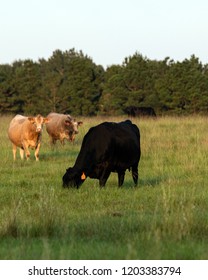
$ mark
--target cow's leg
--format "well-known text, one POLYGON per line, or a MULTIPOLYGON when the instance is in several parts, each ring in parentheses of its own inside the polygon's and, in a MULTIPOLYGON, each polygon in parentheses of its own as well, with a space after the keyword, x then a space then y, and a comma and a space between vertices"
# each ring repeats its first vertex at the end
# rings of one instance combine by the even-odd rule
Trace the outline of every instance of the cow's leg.
POLYGON ((28 160, 30 159, 30 154, 29 149, 26 149, 25 152, 27 161, 28 160))
POLYGON ((125 176, 125 171, 118 171, 118 185, 119 187, 123 185, 124 180, 125 176))
POLYGON ((52 148, 56 143, 56 139, 51 136, 50 137, 50 144, 52 148))
POLYGON ((138 162, 136 165, 132 166, 132 177, 135 184, 136 186, 138 182, 138 162))
POLYGON ((99 183, 100 187, 104 187, 108 178, 109 178, 111 172, 109 170, 105 169, 104 170, 100 178, 99 179, 99 183))
POLYGON ((40 142, 39 142, 35 150, 35 155, 36 161, 39 161, 39 154, 40 146, 40 142))
POLYGON ((24 157, 24 149, 20 148, 20 157, 23 161, 24 157))
POLYGON ((52 137, 50 135, 50 142, 49 140, 50 146, 50 148, 53 150, 55 150, 55 145, 56 147, 55 143, 56 145, 56 140, 52 137))
POLYGON ((30 157, 30 153, 28 148, 28 144, 27 143, 23 143, 23 147, 25 152, 26 158, 28 161, 30 157))
POLYGON ((13 159, 16 160, 16 153, 17 147, 14 143, 13 145, 13 159))

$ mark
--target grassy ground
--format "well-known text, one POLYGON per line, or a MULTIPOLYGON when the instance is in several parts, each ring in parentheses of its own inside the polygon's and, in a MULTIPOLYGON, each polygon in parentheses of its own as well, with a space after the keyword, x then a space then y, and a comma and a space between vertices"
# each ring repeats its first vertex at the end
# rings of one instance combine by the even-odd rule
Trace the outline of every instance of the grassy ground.
MULTIPOLYGON (((62 188, 62 178, 66 168, 73 165, 80 148, 83 137, 89 128, 105 120, 101 118, 86 118, 77 136, 75 144, 67 143, 64 147, 58 144, 54 150, 50 148, 48 135, 44 129, 42 145, 40 152, 40 162, 36 162, 32 153, 30 161, 21 161, 18 154, 17 162, 13 162, 11 144, 7 137, 7 130, 11 117, 0 117, 0 141, 1 145, 0 156, 0 172, 1 176, 0 187, 0 259, 170 259, 208 259, 208 178, 207 174, 208 158, 208 140, 207 119, 202 117, 176 118, 159 118, 155 120, 133 120, 140 127, 142 155, 139 168, 140 179, 138 187, 134 188, 131 174, 127 171, 123 188, 117 188, 117 175, 112 173, 104 189, 100 189, 97 180, 87 179, 79 190, 62 188)), ((123 118, 110 118, 109 120, 119 121, 123 118)))

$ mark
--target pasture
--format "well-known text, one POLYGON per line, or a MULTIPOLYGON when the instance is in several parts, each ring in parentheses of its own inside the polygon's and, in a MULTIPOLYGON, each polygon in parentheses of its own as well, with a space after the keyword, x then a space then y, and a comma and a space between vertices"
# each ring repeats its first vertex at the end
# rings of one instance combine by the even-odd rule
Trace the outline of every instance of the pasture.
MULTIPOLYGON (((49 143, 49 138, 44 127, 42 143, 40 150, 40 161, 36 163, 33 150, 30 161, 21 161, 18 153, 16 162, 13 163, 12 146, 7 137, 7 130, 11 117, 0 116, 0 141, 1 145, 0 154, 0 259, 132 259, 208 259, 208 178, 207 174, 208 162, 208 118, 198 116, 178 118, 171 117, 154 119, 136 119, 132 121, 140 127, 142 155, 139 166, 139 183, 137 187, 133 187, 133 181, 131 175, 127 170, 123 187, 117 188, 117 175, 112 173, 104 189, 100 189, 97 180, 87 179, 79 190, 62 188, 62 177, 68 167, 73 165, 80 148, 82 139, 90 127, 107 120, 101 117, 91 118, 78 118, 84 122, 80 128, 74 144, 67 143, 63 147, 59 143, 52 149, 49 143)), ((112 121, 120 121, 125 118, 114 117, 106 119, 112 121)))

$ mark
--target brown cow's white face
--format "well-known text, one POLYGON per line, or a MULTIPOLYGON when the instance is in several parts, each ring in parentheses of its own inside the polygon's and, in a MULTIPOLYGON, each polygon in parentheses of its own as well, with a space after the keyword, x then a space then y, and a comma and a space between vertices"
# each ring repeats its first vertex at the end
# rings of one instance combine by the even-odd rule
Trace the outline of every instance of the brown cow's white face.
POLYGON ((43 125, 44 123, 48 123, 49 121, 49 119, 47 118, 42 117, 41 115, 37 115, 36 117, 28 117, 28 119, 36 128, 36 132, 40 133, 41 131, 42 133, 43 125))
POLYGON ((74 141, 76 133, 77 135, 78 133, 78 128, 83 122, 80 121, 78 122, 74 119, 68 117, 68 118, 69 119, 65 120, 65 124, 69 133, 69 139, 70 141, 74 141))

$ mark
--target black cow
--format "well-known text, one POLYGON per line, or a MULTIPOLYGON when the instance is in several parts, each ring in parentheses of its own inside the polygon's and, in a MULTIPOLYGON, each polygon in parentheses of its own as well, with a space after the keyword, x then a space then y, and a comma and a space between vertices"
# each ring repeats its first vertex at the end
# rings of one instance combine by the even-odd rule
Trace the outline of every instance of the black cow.
POLYGON ((121 186, 124 181, 126 168, 132 171, 132 175, 135 185, 138 183, 138 166, 140 158, 140 133, 138 127, 129 120, 118 123, 110 122, 105 122, 91 128, 85 136, 82 143, 81 149, 74 165, 72 168, 68 168, 63 178, 63 186, 66 187, 70 186, 79 188, 80 185, 84 182, 87 177, 99 179, 99 185, 104 187, 111 172, 118 172, 118 185, 121 186))
POLYGON ((141 107, 133 106, 129 106, 124 109, 124 112, 128 114, 129 117, 156 117, 156 114, 153 108, 151 107, 141 107))

